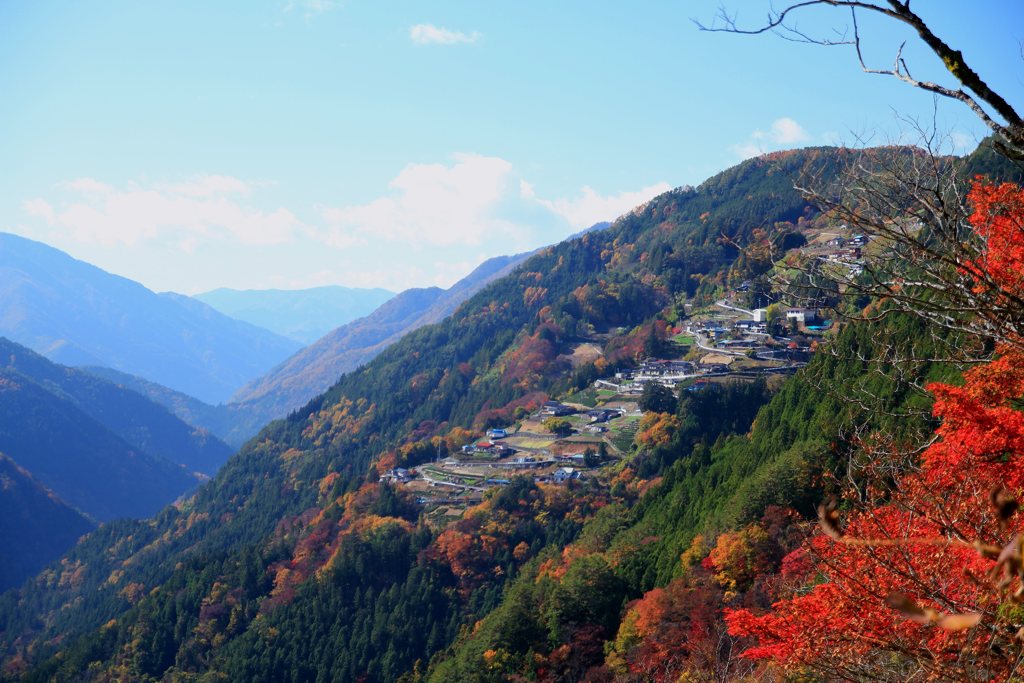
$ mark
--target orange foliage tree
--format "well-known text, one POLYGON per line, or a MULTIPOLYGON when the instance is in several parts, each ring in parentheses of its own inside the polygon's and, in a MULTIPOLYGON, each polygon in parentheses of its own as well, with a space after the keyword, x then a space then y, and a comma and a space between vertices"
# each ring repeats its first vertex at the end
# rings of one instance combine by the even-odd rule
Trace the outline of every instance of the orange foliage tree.
MULTIPOLYGON (((848 680, 1013 680, 1024 641, 1024 560, 1017 500, 1024 492, 1024 414, 1019 403, 1024 394, 1024 343, 1009 337, 996 348, 995 358, 964 373, 964 385, 932 384, 928 388, 935 398, 933 414, 942 421, 934 441, 922 454, 919 468, 903 475, 871 505, 855 506, 844 523, 834 505, 821 507, 822 531, 805 546, 812 563, 810 587, 778 602, 764 615, 745 609, 727 611, 726 618, 731 635, 756 639, 757 644, 745 651, 748 658, 763 660, 791 675, 806 672, 848 680)), ((977 288, 997 288, 1005 306, 1024 311, 1024 190, 1011 184, 989 185, 978 182, 969 195, 974 208, 971 223, 986 246, 982 257, 965 267, 977 288)))

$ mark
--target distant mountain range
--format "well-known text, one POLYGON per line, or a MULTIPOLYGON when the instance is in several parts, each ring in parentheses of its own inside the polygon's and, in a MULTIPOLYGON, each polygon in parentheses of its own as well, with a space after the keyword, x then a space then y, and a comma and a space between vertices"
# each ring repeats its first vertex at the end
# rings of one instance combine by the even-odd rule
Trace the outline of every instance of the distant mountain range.
POLYGON ((0 334, 36 350, 52 360, 69 365, 101 365, 138 375, 211 403, 223 402, 239 387, 294 353, 302 344, 225 315, 199 301, 173 293, 157 294, 135 282, 103 271, 44 244, 10 234, 0 232, 0 334))
POLYGON ((126 517, 147 518, 215 473, 234 450, 205 430, 193 428, 154 401, 128 389, 80 370, 55 364, 40 355, 4 338, 0 338, 0 590, 20 582, 60 555, 97 522, 126 517))
POLYGON ((103 521, 124 517, 147 517, 199 483, 200 479, 180 466, 136 448, 87 414, 71 401, 52 393, 30 379, 8 368, 0 369, 0 413, 4 418, 0 423, 0 449, 66 502, 95 519, 103 521))
POLYGON ((440 321, 455 311, 466 300, 490 282, 507 274, 530 256, 532 252, 489 259, 447 290, 435 287, 410 289, 398 294, 369 315, 334 330, 313 344, 301 350, 262 377, 246 385, 232 397, 230 404, 264 417, 268 420, 285 416, 328 388, 343 374, 365 364, 390 345, 413 330, 440 321))
POLYGON ((172 413, 168 408, 125 386, 96 376, 87 371, 55 364, 33 351, 0 337, 0 372, 15 373, 44 389, 59 399, 70 403, 135 448, 183 467, 190 472, 212 477, 234 450, 208 430, 195 428, 172 413))
MULTIPOLYGON (((211 433, 236 449, 270 420, 283 417, 329 387, 342 374, 356 369, 412 330, 444 319, 484 286, 510 272, 531 253, 489 259, 450 288, 413 288, 394 296, 388 291, 330 287, 294 291, 217 289, 191 298, 173 293, 155 294, 138 283, 110 274, 38 242, 0 232, 0 333, 57 361, 81 367, 89 373, 146 397, 188 423, 211 433), (383 301, 369 314, 335 328, 305 349, 296 341, 255 325, 260 322, 297 338, 309 334, 332 316, 344 316, 372 306, 375 301, 383 301), (248 318, 250 322, 236 320, 227 314, 248 318)), ((212 471, 197 465, 218 460, 201 457, 178 459, 191 469, 208 474, 212 471)), ((608 223, 599 223, 578 234, 606 228, 608 223)), ((172 452, 186 452, 171 442, 164 442, 172 452)), ((154 442, 138 442, 137 447, 148 449, 154 442)))
POLYGON ((264 328, 303 344, 310 344, 334 329, 351 321, 369 314, 394 296, 394 292, 383 289, 365 289, 336 286, 325 286, 298 290, 239 290, 222 288, 199 294, 193 297, 232 317, 264 328))
MULTIPOLYGON (((509 272, 530 254, 491 258, 447 290, 437 287, 408 289, 390 298, 370 314, 333 330, 315 343, 301 350, 267 374, 240 389, 228 403, 213 405, 146 379, 106 367, 94 366, 82 368, 93 374, 142 394, 164 406, 187 423, 209 430, 234 447, 239 447, 269 421, 285 416, 334 383, 340 375, 365 363, 406 334, 424 325, 439 321, 452 313, 459 305, 485 285, 509 272)), ((607 226, 601 223, 592 230, 607 226)))

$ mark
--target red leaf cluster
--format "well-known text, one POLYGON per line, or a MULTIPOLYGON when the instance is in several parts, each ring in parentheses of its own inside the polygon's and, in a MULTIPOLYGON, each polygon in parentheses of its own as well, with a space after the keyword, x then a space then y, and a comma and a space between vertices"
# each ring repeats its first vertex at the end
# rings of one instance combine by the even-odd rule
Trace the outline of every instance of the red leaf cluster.
MULTIPOLYGON (((756 638, 758 644, 746 651, 745 657, 768 660, 790 673, 811 670, 846 679, 911 677, 920 673, 945 680, 1008 680, 1021 650, 1016 636, 1023 618, 1010 593, 1019 587, 1018 571, 1009 571, 1005 582, 996 583, 998 548, 1008 547, 1008 559, 998 560, 1000 572, 1010 566, 1021 524, 1012 517, 1014 500, 1024 495, 1024 416, 1017 403, 1024 394, 1024 353, 1016 343, 998 347, 996 358, 965 373, 963 386, 932 383, 928 388, 935 398, 934 415, 942 420, 934 443, 923 452, 919 470, 901 475, 890 498, 881 504, 859 508, 845 519, 845 534, 837 540, 819 533, 804 548, 814 564, 810 575, 814 584, 801 594, 775 603, 766 615, 743 609, 725 612, 731 635, 756 638), (1001 499, 1003 512, 988 502, 1001 499), (945 614, 967 615, 942 621, 945 614)), ((977 184, 969 195, 975 207, 972 223, 987 245, 986 257, 974 265, 984 267, 988 285, 1017 296, 1024 292, 1024 191, 1014 186, 977 184)), ((803 558, 792 557, 785 563, 792 574, 807 573, 803 558)))

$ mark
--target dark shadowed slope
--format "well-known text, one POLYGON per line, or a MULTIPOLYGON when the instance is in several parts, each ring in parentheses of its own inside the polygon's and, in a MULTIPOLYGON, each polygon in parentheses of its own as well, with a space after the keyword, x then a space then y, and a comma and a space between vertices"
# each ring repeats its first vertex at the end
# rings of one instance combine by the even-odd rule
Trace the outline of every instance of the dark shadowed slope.
POLYGON ((7 456, 0 452, 0 592, 19 584, 65 552, 81 536, 93 528, 93 523, 71 508, 32 478, 30 474, 7 456))
POLYGON ((184 467, 190 471, 212 476, 234 450, 208 431, 190 426, 170 412, 167 408, 134 391, 81 370, 52 363, 44 357, 7 339, 0 338, 0 367, 17 372, 59 397, 68 400, 85 413, 135 448, 184 467))
POLYGON ((199 479, 179 466, 133 447, 81 410, 69 400, 59 397, 26 377, 8 368, 0 368, 0 450, 14 459, 40 482, 74 507, 100 521, 124 517, 147 517, 199 483, 199 479))
POLYGON ((102 365, 139 375, 212 403, 221 402, 240 386, 298 350, 300 344, 244 322, 234 320, 193 299, 173 294, 159 295, 132 281, 106 272, 41 243, 0 232, 0 334, 67 365, 102 365))
POLYGON ((262 427, 266 422, 240 406, 233 404, 211 405, 191 396, 137 376, 100 366, 87 366, 80 369, 138 393, 161 405, 187 424, 214 434, 235 450, 262 427))

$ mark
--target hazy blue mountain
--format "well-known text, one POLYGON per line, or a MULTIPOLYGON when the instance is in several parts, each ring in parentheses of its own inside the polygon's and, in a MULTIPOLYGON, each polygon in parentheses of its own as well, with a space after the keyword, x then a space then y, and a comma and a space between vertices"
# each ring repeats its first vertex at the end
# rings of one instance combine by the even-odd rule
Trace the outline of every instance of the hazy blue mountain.
POLYGON ((565 241, 576 239, 590 233, 606 229, 611 227, 612 223, 607 221, 602 221, 594 224, 568 237, 565 241))
POLYGON ((163 406, 187 424, 206 430, 220 438, 231 447, 236 449, 259 430, 266 422, 250 410, 237 404, 225 404, 211 405, 193 397, 140 377, 108 368, 97 366, 87 366, 80 369, 138 393, 163 406))
POLYGON ((136 448, 88 415, 70 400, 59 396, 9 367, 0 368, 0 450, 12 458, 42 484, 80 511, 100 521, 124 517, 148 517, 199 483, 200 479, 180 466, 136 448))
POLYGON ((199 294, 193 297, 232 317, 264 328, 304 344, 310 344, 332 330, 351 321, 369 314, 396 294, 384 289, 365 289, 336 286, 325 286, 315 288, 296 290, 239 290, 222 288, 199 294))
POLYGON ((31 474, 6 455, 0 452, 0 592, 19 584, 57 558, 94 526, 92 522, 70 507, 32 478, 31 474))
POLYGON ((369 315, 338 328, 277 366, 266 375, 250 383, 238 391, 231 400, 231 404, 264 417, 266 421, 286 415, 329 387, 344 373, 363 365, 404 335, 420 327, 442 320, 456 310, 459 305, 490 282, 508 273, 530 256, 532 252, 489 259, 447 290, 436 288, 413 288, 400 293, 369 315))
POLYGON ((70 401, 81 410, 135 448, 185 467, 190 471, 212 476, 233 452, 232 448, 208 431, 190 426, 162 405, 135 391, 82 370, 58 365, 29 349, 0 337, 0 367, 17 372, 59 397, 70 401))
POLYGON ((301 344, 250 324, 233 319, 196 300, 176 294, 159 295, 133 281, 106 272, 44 244, 10 234, 0 232, 0 334, 66 365, 101 365, 136 374, 215 404, 226 399, 239 387, 294 353, 301 344))

